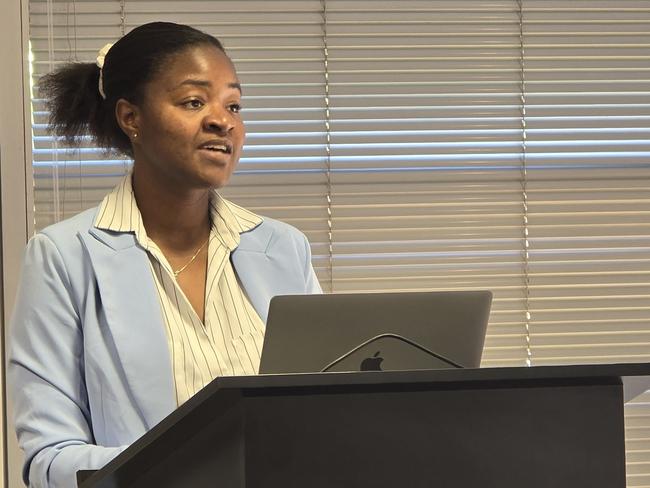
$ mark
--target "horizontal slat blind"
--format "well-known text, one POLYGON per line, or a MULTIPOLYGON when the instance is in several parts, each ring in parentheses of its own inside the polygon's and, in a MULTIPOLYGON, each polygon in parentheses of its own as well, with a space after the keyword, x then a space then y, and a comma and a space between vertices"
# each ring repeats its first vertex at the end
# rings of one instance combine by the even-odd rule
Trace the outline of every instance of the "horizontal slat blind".
POLYGON ((376 291, 489 288, 495 293, 483 365, 524 365, 526 357, 523 321, 525 292, 522 255, 521 136, 519 20, 515 1, 429 2, 355 2, 327 1, 327 13, 332 121, 334 289, 338 291, 376 291))
MULTIPOLYGON (((525 2, 526 88, 527 107, 531 265, 530 288, 533 364, 650 362, 650 1, 610 1, 566 1, 525 2)), ((627 474, 629 487, 650 487, 650 408, 648 392, 626 407, 627 474)))
POLYGON ((129 168, 129 162, 114 155, 109 155, 92 146, 89 140, 84 142, 79 149, 67 148, 53 139, 46 131, 48 114, 43 100, 39 98, 37 82, 40 76, 64 63, 74 61, 93 62, 100 47, 120 37, 120 3, 113 1, 69 2, 52 2, 49 13, 47 1, 30 1, 30 41, 32 56, 30 65, 34 87, 32 103, 33 113, 34 218, 36 230, 95 205, 129 168))
MULTIPOLYGON (((495 295, 482 366, 562 364, 650 360, 650 0, 551 0, 441 0, 213 1, 125 0, 125 30, 154 19, 188 23, 220 37, 236 64, 244 86, 244 113, 248 134, 243 159, 225 194, 254 211, 292 223, 309 235, 318 276, 328 292, 488 288, 495 295), (330 117, 326 118, 326 93, 329 97, 330 117)), ((37 229, 96 204, 130 165, 87 145, 76 151, 57 147, 45 131, 46 112, 34 92, 35 221, 37 229)), ((99 47, 121 36, 119 0, 54 2, 49 32, 46 0, 29 0, 34 78, 67 60, 93 61, 99 47)), ((650 405, 647 394, 626 407, 628 486, 650 487, 650 405)))
POLYGON ((526 84, 531 217, 530 236, 534 270, 531 283, 531 302, 535 325, 533 348, 537 363, 650 361, 650 182, 650 2, 598 2, 581 0, 573 2, 534 2, 525 10, 526 58, 526 84))

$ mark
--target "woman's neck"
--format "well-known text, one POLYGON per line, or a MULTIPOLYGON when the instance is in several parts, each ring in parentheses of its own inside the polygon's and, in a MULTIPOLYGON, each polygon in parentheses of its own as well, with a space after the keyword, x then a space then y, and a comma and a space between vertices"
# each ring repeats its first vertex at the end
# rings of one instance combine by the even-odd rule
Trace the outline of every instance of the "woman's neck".
POLYGON ((148 236, 161 247, 175 253, 182 253, 194 249, 201 243, 205 242, 209 236, 210 230, 210 189, 193 190, 174 188, 160 184, 160 182, 138 171, 134 168, 132 184, 134 193, 143 222, 148 236))

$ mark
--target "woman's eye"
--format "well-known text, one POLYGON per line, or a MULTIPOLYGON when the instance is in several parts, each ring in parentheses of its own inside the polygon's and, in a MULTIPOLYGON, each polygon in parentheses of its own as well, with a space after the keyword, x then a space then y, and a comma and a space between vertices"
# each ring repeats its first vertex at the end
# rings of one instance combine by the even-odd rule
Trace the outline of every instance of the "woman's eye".
POLYGON ((202 107, 204 103, 200 100, 196 99, 185 101, 183 105, 188 108, 193 109, 197 109, 202 107))
POLYGON ((229 107, 230 111, 234 113, 238 113, 240 112, 242 107, 241 106, 240 104, 231 104, 229 107))

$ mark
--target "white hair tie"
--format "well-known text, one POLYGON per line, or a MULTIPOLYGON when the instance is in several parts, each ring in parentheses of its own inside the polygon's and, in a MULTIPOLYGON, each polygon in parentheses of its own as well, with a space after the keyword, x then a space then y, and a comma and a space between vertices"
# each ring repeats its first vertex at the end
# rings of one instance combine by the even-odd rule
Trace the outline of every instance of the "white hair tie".
POLYGON ((102 98, 102 99, 106 99, 106 95, 104 91, 103 82, 103 69, 105 58, 107 54, 113 45, 112 43, 108 43, 103 47, 99 50, 96 60, 96 64, 100 69, 98 85, 98 90, 102 98))

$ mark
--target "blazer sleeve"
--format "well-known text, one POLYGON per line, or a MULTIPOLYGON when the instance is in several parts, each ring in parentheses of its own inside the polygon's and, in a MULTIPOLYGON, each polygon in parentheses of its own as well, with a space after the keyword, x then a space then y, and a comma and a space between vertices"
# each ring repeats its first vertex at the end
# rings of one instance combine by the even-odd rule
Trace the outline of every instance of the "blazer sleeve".
POLYGON ((28 242, 14 313, 10 325, 10 348, 8 366, 8 386, 13 402, 15 426, 19 444, 24 452, 23 478, 30 486, 40 488, 76 487, 76 471, 83 469, 99 469, 127 447, 102 447, 94 445, 90 412, 84 378, 83 330, 78 305, 75 301, 70 278, 61 254, 49 237, 40 233, 28 242))

